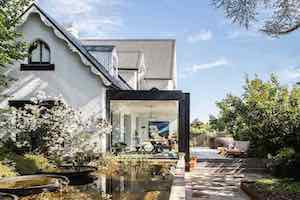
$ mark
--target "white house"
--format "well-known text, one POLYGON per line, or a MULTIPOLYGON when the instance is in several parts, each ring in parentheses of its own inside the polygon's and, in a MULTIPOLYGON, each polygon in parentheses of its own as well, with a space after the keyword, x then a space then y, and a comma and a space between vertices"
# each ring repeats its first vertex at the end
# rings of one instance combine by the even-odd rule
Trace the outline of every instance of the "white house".
POLYGON ((36 4, 32 4, 21 17, 21 22, 18 28, 24 38, 30 45, 28 51, 29 57, 22 61, 16 61, 10 67, 10 75, 17 80, 2 93, 7 97, 0 102, 0 106, 4 107, 14 103, 22 103, 30 99, 37 91, 42 90, 51 96, 62 95, 67 102, 75 108, 80 110, 88 117, 94 115, 111 120, 113 127, 112 138, 102 138, 102 150, 111 149, 111 145, 121 142, 126 144, 128 150, 135 150, 146 142, 152 141, 155 133, 162 139, 173 138, 176 142, 168 145, 179 150, 188 154, 189 94, 176 90, 176 53, 175 40, 123 40, 83 39, 74 34, 74 30, 67 30, 57 22, 36 4))

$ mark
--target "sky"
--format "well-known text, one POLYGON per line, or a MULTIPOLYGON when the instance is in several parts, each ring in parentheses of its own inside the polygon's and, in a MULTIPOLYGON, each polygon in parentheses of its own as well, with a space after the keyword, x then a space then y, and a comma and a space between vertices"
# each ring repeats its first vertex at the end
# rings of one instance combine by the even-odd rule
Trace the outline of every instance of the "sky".
POLYGON ((286 36, 278 38, 271 38, 259 32, 255 25, 249 31, 233 24, 223 16, 222 11, 215 8, 211 5, 211 0, 192 0, 186 1, 164 0, 59 0, 39 0, 39 4, 58 21, 63 24, 73 24, 80 32, 80 37, 119 38, 159 38, 176 39, 178 85, 178 89, 191 93, 191 119, 198 118, 203 121, 207 121, 210 114, 216 115, 218 111, 215 102, 221 100, 229 93, 236 95, 241 95, 246 74, 252 79, 256 73, 262 79, 267 80, 271 73, 275 73, 283 85, 292 85, 300 79, 300 30, 286 36))

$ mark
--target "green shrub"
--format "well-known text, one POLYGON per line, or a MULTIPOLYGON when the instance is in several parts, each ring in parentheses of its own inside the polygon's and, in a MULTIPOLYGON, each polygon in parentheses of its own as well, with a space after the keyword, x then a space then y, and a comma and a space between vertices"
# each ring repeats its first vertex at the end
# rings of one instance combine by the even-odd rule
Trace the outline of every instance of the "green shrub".
POLYGON ((268 191, 283 192, 300 192, 300 182, 297 182, 291 179, 276 179, 272 178, 270 179, 258 179, 256 182, 257 185, 262 186, 268 190, 268 191))
POLYGON ((14 158, 16 170, 21 174, 24 175, 34 174, 42 171, 47 170, 52 168, 52 165, 49 163, 48 159, 41 155, 38 155, 26 154, 23 156, 17 156, 14 158))
POLYGON ((16 176, 16 173, 8 167, 0 162, 0 178, 7 177, 16 176))
POLYGON ((282 148, 277 154, 274 158, 276 160, 286 160, 293 159, 295 155, 295 150, 292 148, 282 148))
POLYGON ((273 162, 270 166, 271 171, 274 176, 283 178, 285 177, 292 178, 296 180, 300 180, 300 170, 299 172, 300 164, 300 156, 298 152, 297 154, 293 148, 282 148, 282 149, 278 151, 277 155, 273 157, 273 162))

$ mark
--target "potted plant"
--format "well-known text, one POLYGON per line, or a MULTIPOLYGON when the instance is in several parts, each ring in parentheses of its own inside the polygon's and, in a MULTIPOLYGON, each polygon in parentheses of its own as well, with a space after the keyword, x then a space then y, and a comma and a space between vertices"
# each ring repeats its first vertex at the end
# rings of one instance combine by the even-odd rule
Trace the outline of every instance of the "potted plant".
POLYGON ((197 157, 196 156, 192 156, 190 159, 190 166, 191 168, 195 168, 197 164, 197 157))

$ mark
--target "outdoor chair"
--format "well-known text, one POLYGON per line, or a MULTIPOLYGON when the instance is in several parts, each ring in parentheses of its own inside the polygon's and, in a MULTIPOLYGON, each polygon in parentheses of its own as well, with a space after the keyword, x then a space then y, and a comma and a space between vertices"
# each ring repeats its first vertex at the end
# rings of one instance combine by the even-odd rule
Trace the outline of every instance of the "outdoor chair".
POLYGON ((160 143, 153 141, 151 141, 152 146, 153 144, 153 149, 151 153, 159 153, 163 152, 163 145, 160 143))
POLYGON ((248 141, 234 141, 233 148, 231 148, 225 149, 225 156, 230 157, 247 157, 247 152, 249 148, 250 142, 248 141))

